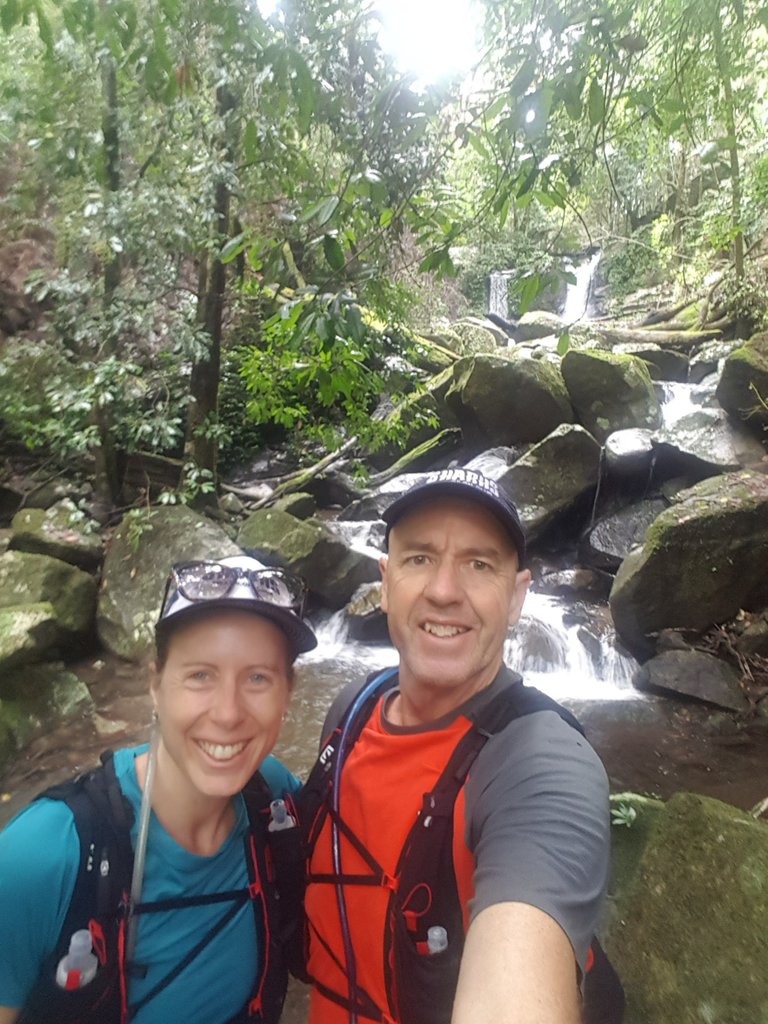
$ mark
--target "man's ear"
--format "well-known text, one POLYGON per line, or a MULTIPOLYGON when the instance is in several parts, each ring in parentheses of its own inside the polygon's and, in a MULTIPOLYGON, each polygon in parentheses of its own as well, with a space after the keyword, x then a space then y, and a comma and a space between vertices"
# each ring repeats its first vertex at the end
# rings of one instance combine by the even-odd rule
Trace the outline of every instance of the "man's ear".
POLYGON ((379 567, 382 581, 381 598, 380 604, 382 612, 387 613, 388 609, 387 584, 388 582, 388 556, 382 555, 379 560, 379 567))
POLYGON ((508 622, 510 626, 516 625, 519 620, 522 610, 524 602, 532 577, 530 570, 524 570, 516 574, 516 579, 510 603, 508 622))

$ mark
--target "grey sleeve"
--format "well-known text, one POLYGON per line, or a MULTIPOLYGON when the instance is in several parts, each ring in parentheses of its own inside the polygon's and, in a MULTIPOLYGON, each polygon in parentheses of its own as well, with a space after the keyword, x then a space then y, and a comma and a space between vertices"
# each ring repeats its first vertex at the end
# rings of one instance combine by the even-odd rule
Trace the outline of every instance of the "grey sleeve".
POLYGON ((540 711, 514 721, 504 730, 489 740, 472 769, 466 788, 466 842, 475 857, 474 897, 470 905, 470 919, 487 907, 502 902, 522 902, 539 908, 560 924, 572 944, 578 962, 583 970, 588 947, 597 926, 608 875, 610 847, 609 790, 605 769, 587 741, 553 711, 540 711))

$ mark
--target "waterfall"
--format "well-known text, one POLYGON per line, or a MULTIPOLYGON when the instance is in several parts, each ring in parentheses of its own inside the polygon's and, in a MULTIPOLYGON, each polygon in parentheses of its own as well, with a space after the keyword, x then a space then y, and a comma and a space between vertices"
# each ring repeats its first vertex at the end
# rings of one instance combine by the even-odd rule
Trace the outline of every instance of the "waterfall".
POLYGON ((510 275, 510 271, 494 271, 489 275, 488 284, 488 307, 487 312, 496 314, 504 319, 508 319, 508 280, 510 275))
POLYGON ((590 308, 590 293, 595 272, 601 257, 601 253, 597 252, 578 266, 570 268, 576 277, 576 282, 568 285, 562 316, 566 323, 571 324, 581 320, 589 318, 590 308))

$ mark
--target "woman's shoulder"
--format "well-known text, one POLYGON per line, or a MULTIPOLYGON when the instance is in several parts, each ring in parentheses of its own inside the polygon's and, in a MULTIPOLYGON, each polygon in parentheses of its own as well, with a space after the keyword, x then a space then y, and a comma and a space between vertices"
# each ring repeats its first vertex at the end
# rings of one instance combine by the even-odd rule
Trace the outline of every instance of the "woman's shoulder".
POLYGON ((273 755, 268 755, 262 763, 259 770, 261 774, 275 798, 282 797, 288 794, 295 793, 301 786, 301 780, 294 775, 273 755))

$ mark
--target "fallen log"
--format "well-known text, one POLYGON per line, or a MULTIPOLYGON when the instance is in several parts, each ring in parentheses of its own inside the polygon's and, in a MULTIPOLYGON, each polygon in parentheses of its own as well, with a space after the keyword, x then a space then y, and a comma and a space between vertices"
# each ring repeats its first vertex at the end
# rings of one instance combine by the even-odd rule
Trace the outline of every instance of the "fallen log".
POLYGON ((608 329, 599 326, 596 331, 608 341, 614 344, 628 343, 639 344, 653 344, 683 349, 688 349, 699 343, 718 339, 722 336, 720 330, 674 331, 622 328, 614 328, 608 329))

